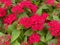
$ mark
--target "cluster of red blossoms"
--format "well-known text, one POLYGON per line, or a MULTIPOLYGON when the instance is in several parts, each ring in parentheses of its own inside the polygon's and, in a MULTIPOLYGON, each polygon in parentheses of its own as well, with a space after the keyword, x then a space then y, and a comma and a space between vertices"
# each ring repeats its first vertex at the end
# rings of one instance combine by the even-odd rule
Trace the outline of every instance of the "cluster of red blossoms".
POLYGON ((35 42, 39 42, 40 40, 40 35, 39 35, 35 33, 33 34, 29 37, 29 40, 30 44, 34 43, 35 42))
MULTIPOLYGON (((36 12, 38 8, 39 7, 34 4, 30 2, 32 1, 22 1, 14 6, 13 5, 11 0, 0 0, 0 3, 5 6, 1 7, 0 8, 0 18, 4 19, 3 20, 3 23, 7 25, 10 25, 11 24, 18 19, 17 17, 20 13, 24 13, 25 12, 24 8, 26 8, 30 9, 30 11, 34 14, 32 15, 33 16, 27 17, 26 16, 22 18, 18 21, 20 25, 24 26, 26 30, 27 29, 30 28, 34 31, 40 31, 44 29, 44 24, 46 23, 47 17, 50 15, 48 13, 44 12, 40 15, 36 14, 36 12), (11 14, 7 14, 7 10, 10 6, 11 8, 11 14)), ((50 31, 51 35, 57 37, 55 36, 59 37, 60 35, 60 22, 56 21, 57 20, 53 20, 47 23, 48 25, 48 30, 50 31)), ((40 35, 36 33, 34 33, 30 36, 29 36, 28 40, 30 44, 34 43, 35 42, 39 42, 40 40, 40 35)), ((46 0, 45 3, 46 4, 53 6, 55 2, 54 0, 46 0)), ((5 41, 1 43, 0 44, 1 45, 5 44, 6 45, 10 45, 10 39, 8 39, 8 41, 3 40, 5 41)), ((59 3, 55 6, 58 8, 60 8, 60 3, 59 3)), ((5 37, 3 37, 1 38, 0 36, 0 40, 3 38, 5 37)), ((58 44, 56 45, 60 45, 59 43, 58 44)), ((59 39, 58 43, 59 41, 60 43, 60 41, 59 39)), ((28 45, 28 44, 27 43, 27 45, 28 45)))
MULTIPOLYGON (((7 6, 8 6, 8 3, 10 7, 12 7, 11 12, 12 12, 12 14, 10 14, 7 16, 7 12, 6 11, 8 10, 6 8, 3 7, 3 8, 0 7, 0 16, 2 18, 2 17, 6 17, 6 18, 4 18, 4 23, 6 23, 6 24, 11 24, 13 21, 16 20, 17 17, 16 16, 21 13, 23 13, 24 12, 24 9, 22 9, 26 7, 26 8, 29 8, 30 10, 35 13, 37 9, 37 6, 31 3, 30 1, 23 1, 16 5, 14 6, 11 6, 12 3, 10 0, 7 1, 7 0, 1 0, 0 2, 4 2, 4 4, 6 3, 7 6), (13 19, 12 17, 14 17, 13 19), (10 2, 11 2, 11 3, 10 2), (9 21, 8 21, 9 20, 9 21)), ((7 8, 8 8, 8 7, 7 8)))
POLYGON ((60 36, 60 22, 59 22, 55 20, 52 21, 48 23, 49 29, 50 32, 51 30, 51 34, 54 36, 60 36))
POLYGON ((38 30, 42 30, 44 27, 45 21, 48 15, 47 13, 43 13, 40 17, 38 14, 35 14, 30 17, 24 17, 20 19, 19 23, 21 24, 26 28, 30 28, 35 31, 38 30))
POLYGON ((0 0, 0 4, 1 2, 4 6, 4 8, 10 7, 12 4, 11 0, 0 0))

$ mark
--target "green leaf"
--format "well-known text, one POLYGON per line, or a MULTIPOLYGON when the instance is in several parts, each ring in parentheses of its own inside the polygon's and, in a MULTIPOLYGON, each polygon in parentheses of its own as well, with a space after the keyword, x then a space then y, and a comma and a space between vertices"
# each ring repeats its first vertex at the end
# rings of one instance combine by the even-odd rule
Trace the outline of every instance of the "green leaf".
POLYGON ((15 1, 17 0, 12 0, 13 5, 15 6, 16 5, 15 1))
POLYGON ((27 16, 26 12, 23 13, 17 16, 18 17, 18 21, 23 17, 28 17, 28 14, 27 16))
POLYGON ((24 39, 24 41, 27 41, 27 36, 25 36, 24 39))
POLYGON ((6 35, 4 33, 0 32, 0 36, 6 35))
POLYGON ((39 43, 34 43, 34 45, 48 45, 46 43, 42 42, 37 42, 39 43))
POLYGON ((48 7, 49 11, 48 10, 49 14, 51 12, 52 13, 54 9, 52 8, 54 7, 48 6, 49 8, 48 7))
POLYGON ((52 44, 53 43, 55 45, 57 44, 57 39, 52 39, 52 40, 48 42, 48 44, 52 44))
POLYGON ((2 28, 3 24, 2 19, 0 19, 0 31, 2 31, 2 30, 3 26, 2 28))
POLYGON ((15 26, 19 23, 16 21, 15 22, 14 21, 12 25, 15 26))
POLYGON ((53 20, 53 16, 54 15, 50 14, 47 19, 49 20, 53 20))
POLYGON ((52 14, 53 16, 53 20, 57 20, 60 21, 59 16, 58 17, 59 11, 55 9, 54 9, 52 14))
POLYGON ((27 30, 25 33, 26 36, 28 36, 32 35, 33 31, 31 30, 27 30))
POLYGON ((20 31, 19 30, 15 30, 11 32, 13 33, 12 34, 11 43, 15 41, 19 36, 20 35, 20 31))
POLYGON ((43 4, 42 8, 45 9, 49 8, 48 7, 47 5, 43 4))
POLYGON ((11 44, 12 45, 19 45, 21 44, 17 41, 16 41, 11 44))
POLYGON ((41 36, 41 39, 40 39, 42 42, 46 42, 46 40, 44 36, 41 36))
POLYGON ((53 16, 53 20, 57 20, 60 21, 59 17, 54 15, 53 16))
POLYGON ((49 31, 46 36, 46 41, 50 41, 52 38, 52 36, 49 31))
POLYGON ((11 25, 9 25, 7 31, 11 33, 14 29, 15 31, 17 27, 16 28, 17 24, 17 21, 16 21, 11 25))
POLYGON ((37 14, 41 15, 42 13, 42 9, 44 8, 40 7, 37 11, 36 14, 37 14))
POLYGON ((43 30, 42 31, 38 31, 37 33, 42 36, 45 36, 45 34, 43 30))
POLYGON ((40 15, 42 14, 43 9, 47 9, 48 7, 48 6, 44 4, 43 6, 40 6, 36 13, 40 15))
POLYGON ((9 33, 11 33, 14 29, 15 28, 11 25, 9 25, 7 31, 9 33))

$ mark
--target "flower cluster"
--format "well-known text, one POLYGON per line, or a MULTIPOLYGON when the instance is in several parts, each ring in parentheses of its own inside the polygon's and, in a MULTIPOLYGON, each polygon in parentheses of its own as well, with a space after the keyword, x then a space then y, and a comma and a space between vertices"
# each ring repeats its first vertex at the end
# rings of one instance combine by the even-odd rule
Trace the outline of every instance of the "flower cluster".
POLYGON ((53 6, 55 1, 53 0, 48 0, 44 2, 47 3, 45 4, 52 5, 53 6))
POLYGON ((34 13, 37 11, 38 7, 30 2, 31 1, 23 1, 19 4, 20 6, 20 7, 24 8, 25 7, 29 9, 34 13))
POLYGON ((12 6, 12 4, 11 0, 0 0, 0 3, 3 3, 4 4, 4 8, 6 8, 12 6))
POLYGON ((55 6, 58 8, 60 8, 60 3, 59 3, 55 6))
POLYGON ((41 41, 40 40, 40 36, 37 34, 36 33, 32 34, 29 38, 30 45, 32 43, 33 43, 41 41))
POLYGON ((24 12, 24 10, 18 5, 14 6, 13 6, 11 10, 13 14, 14 13, 18 14, 24 12))
POLYGON ((25 27, 27 28, 31 27, 31 29, 35 31, 38 30, 42 30, 44 28, 44 24, 46 19, 48 15, 47 13, 44 13, 40 16, 37 14, 32 15, 29 19, 29 17, 24 17, 20 19, 19 24, 21 24, 25 27))
POLYGON ((2 8, 0 8, 0 18, 5 16, 6 14, 6 9, 2 8))
POLYGON ((49 29, 48 29, 51 33, 53 36, 60 36, 60 22, 59 22, 55 20, 52 21, 48 23, 49 29))
POLYGON ((13 24, 11 23, 17 19, 16 14, 10 14, 5 18, 3 20, 4 24, 13 24))

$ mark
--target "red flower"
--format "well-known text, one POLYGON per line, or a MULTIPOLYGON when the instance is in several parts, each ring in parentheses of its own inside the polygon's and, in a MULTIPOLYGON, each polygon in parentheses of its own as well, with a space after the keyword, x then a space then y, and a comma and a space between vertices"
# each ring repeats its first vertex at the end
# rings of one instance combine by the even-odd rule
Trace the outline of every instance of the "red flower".
POLYGON ((48 15, 47 13, 43 13, 42 16, 40 16, 36 14, 30 17, 31 18, 25 17, 21 18, 19 22, 19 24, 21 24, 26 28, 32 27, 30 28, 33 28, 31 29, 35 31, 38 30, 42 30, 44 28, 44 24, 46 19, 48 15))
POLYGON ((58 8, 60 8, 60 3, 59 3, 55 6, 58 8))
POLYGON ((30 26, 30 19, 28 17, 24 17, 20 19, 19 24, 22 24, 25 28, 29 28, 30 26))
POLYGON ((29 45, 27 42, 25 45, 29 45))
POLYGON ((32 30, 36 31, 37 30, 42 30, 44 28, 44 24, 47 17, 47 13, 46 15, 44 12, 42 16, 40 16, 36 14, 30 17, 31 22, 30 20, 30 22, 32 30))
POLYGON ((11 35, 7 35, 7 38, 10 39, 13 37, 11 35))
POLYGON ((31 11, 34 13, 37 11, 38 7, 37 6, 32 4, 30 7, 31 11))
POLYGON ((10 45, 10 43, 11 42, 7 41, 3 43, 6 45, 10 45))
POLYGON ((20 7, 24 8, 25 7, 29 9, 34 13, 36 12, 38 8, 37 7, 37 6, 33 4, 29 1, 23 1, 21 2, 20 3, 20 7))
POLYGON ((30 19, 31 19, 30 23, 31 21, 31 26, 32 30, 36 31, 37 30, 42 30, 44 26, 44 20, 38 15, 33 15, 33 17, 32 15, 30 19))
POLYGON ((11 23, 17 19, 15 14, 9 14, 6 18, 5 17, 3 21, 4 23, 5 24, 13 24, 11 23))
POLYGON ((4 17, 6 14, 6 10, 4 8, 0 8, 0 17, 4 17))
POLYGON ((49 5, 52 5, 53 7, 54 3, 54 0, 46 0, 45 3, 49 5))
POLYGON ((53 36, 60 36, 60 22, 59 22, 55 20, 52 21, 48 23, 49 28, 48 29, 51 33, 53 36))
POLYGON ((11 0, 0 0, 0 2, 4 3, 5 7, 8 7, 12 5, 12 4, 11 0))
POLYGON ((29 1, 23 1, 21 2, 20 3, 20 7, 24 8, 25 7, 30 8, 30 7, 32 3, 29 1))
POLYGON ((45 13, 42 13, 41 17, 45 20, 48 16, 50 14, 43 12, 45 13))
POLYGON ((30 44, 37 42, 41 41, 40 40, 40 35, 39 35, 35 33, 33 34, 29 37, 29 40, 28 40, 30 44))
POLYGON ((18 5, 14 6, 13 7, 11 10, 13 13, 19 13, 17 14, 24 12, 24 10, 18 5))
POLYGON ((25 1, 32 1, 30 0, 22 0, 25 1))

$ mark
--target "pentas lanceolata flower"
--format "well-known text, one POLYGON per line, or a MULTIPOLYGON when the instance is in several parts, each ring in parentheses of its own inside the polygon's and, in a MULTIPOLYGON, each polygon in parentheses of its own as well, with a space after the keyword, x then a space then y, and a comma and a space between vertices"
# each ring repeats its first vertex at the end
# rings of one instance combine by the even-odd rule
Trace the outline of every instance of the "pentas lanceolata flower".
POLYGON ((16 45, 14 44, 19 45, 60 45, 60 3, 58 1, 54 0, 34 0, 36 1, 32 0, 0 0, 0 45, 16 45), (55 42, 56 40, 56 44, 55 42))
POLYGON ((45 13, 42 13, 41 17, 45 20, 46 20, 49 15, 50 14, 43 12, 45 13))
POLYGON ((55 20, 52 21, 48 23, 49 28, 48 29, 51 33, 53 36, 60 36, 60 22, 59 22, 55 20))
POLYGON ((55 2, 55 0, 45 0, 45 3, 49 5, 52 5, 53 6, 55 2))
POLYGON ((40 40, 40 35, 39 35, 35 33, 33 33, 29 38, 29 40, 28 40, 30 44, 33 43, 39 42, 40 40))
POLYGON ((1 3, 3 3, 5 8, 10 7, 12 4, 11 0, 0 0, 1 3))
POLYGON ((31 5, 34 5, 29 1, 22 1, 22 3, 21 1, 19 5, 23 8, 25 7, 30 8, 31 5))
POLYGON ((40 16, 36 14, 30 17, 31 21, 29 22, 31 22, 31 26, 32 30, 42 30, 44 27, 45 20, 47 17, 48 16, 46 12, 45 14, 44 14, 40 16), (46 16, 46 17, 45 18, 45 16, 46 16))
POLYGON ((7 41, 3 43, 5 43, 5 45, 10 45, 10 43, 11 42, 7 41))
POLYGON ((33 13, 37 11, 38 7, 35 5, 31 5, 31 7, 30 8, 33 13))
POLYGON ((60 8, 60 4, 59 2, 56 6, 56 8, 60 8))
POLYGON ((31 18, 31 26, 32 30, 35 30, 33 31, 38 30, 42 30, 44 26, 44 19, 41 19, 43 18, 36 14, 32 16, 31 16, 30 20, 31 18))
POLYGON ((24 17, 20 19, 19 24, 22 24, 25 28, 29 28, 31 26, 29 17, 24 17))
POLYGON ((12 12, 13 13, 17 13, 18 14, 24 12, 24 10, 18 5, 14 6, 13 6, 11 10, 12 12))
POLYGON ((16 14, 10 14, 5 18, 3 19, 3 23, 6 24, 13 24, 11 23, 17 19, 16 14))
POLYGON ((42 30, 44 28, 44 24, 46 19, 48 15, 47 13, 44 13, 40 16, 37 14, 32 15, 30 18, 26 17, 20 19, 19 24, 21 24, 26 28, 32 27, 30 28, 35 31, 38 30, 42 30))
POLYGON ((4 8, 0 8, 0 18, 5 16, 6 14, 6 9, 4 8))
POLYGON ((32 1, 30 0, 22 0, 25 1, 32 1))
POLYGON ((19 3, 20 7, 25 8, 25 7, 31 10, 33 13, 36 12, 38 7, 30 2, 31 1, 22 1, 21 3, 20 1, 20 5, 19 3))

